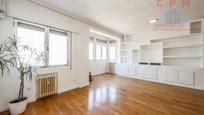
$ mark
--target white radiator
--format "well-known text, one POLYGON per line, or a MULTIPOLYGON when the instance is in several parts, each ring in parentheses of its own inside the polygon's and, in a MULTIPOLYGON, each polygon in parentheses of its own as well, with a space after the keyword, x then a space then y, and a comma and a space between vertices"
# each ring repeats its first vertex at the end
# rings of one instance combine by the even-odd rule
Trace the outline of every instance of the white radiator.
POLYGON ((37 84, 37 90, 38 94, 37 92, 37 97, 38 99, 44 97, 49 96, 54 94, 58 94, 57 93, 58 80, 57 73, 48 73, 46 74, 40 74, 36 76, 38 77, 37 84))

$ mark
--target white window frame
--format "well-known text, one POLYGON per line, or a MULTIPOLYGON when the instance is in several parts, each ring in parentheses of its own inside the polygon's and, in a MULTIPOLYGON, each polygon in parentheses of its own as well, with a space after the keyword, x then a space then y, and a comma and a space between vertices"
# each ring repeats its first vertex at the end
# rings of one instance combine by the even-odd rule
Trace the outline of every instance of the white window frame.
POLYGON ((22 23, 27 24, 29 25, 38 27, 43 28, 45 29, 45 33, 44 38, 45 42, 44 47, 44 54, 47 61, 45 62, 44 66, 40 66, 41 68, 52 67, 61 66, 65 66, 70 67, 71 61, 71 38, 72 40, 71 36, 71 32, 63 30, 64 29, 59 29, 54 27, 42 26, 44 25, 36 24, 34 23, 21 20, 15 19, 13 22, 13 32, 15 33, 13 33, 16 37, 17 35, 18 23, 22 23), (52 30, 54 30, 68 34, 67 35, 67 50, 66 48, 67 52, 67 64, 51 65, 49 65, 49 32, 50 28, 52 30))

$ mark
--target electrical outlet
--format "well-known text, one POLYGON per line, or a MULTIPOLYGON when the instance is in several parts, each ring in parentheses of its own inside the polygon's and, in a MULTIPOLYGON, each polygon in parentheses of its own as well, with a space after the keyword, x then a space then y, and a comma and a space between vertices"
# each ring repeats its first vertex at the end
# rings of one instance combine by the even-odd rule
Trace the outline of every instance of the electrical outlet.
POLYGON ((75 78, 72 80, 75 82, 78 80, 75 78))
POLYGON ((28 87, 27 89, 28 91, 31 90, 31 87, 28 87))

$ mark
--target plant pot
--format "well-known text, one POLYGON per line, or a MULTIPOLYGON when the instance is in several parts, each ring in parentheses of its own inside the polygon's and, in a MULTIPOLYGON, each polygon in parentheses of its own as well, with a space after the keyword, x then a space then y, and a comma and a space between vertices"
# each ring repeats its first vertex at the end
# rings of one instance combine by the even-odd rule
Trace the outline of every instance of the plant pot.
POLYGON ((14 101, 9 102, 8 106, 9 104, 9 110, 11 114, 12 115, 18 115, 22 113, 26 110, 27 104, 27 98, 23 98, 23 100, 21 101, 14 100, 14 101))

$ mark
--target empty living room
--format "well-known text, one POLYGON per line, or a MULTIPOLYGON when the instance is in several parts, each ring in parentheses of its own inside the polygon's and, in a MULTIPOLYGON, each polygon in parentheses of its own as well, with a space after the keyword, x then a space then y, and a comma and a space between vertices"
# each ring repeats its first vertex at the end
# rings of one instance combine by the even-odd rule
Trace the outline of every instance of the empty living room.
POLYGON ((0 0, 0 115, 204 115, 204 0, 0 0))

